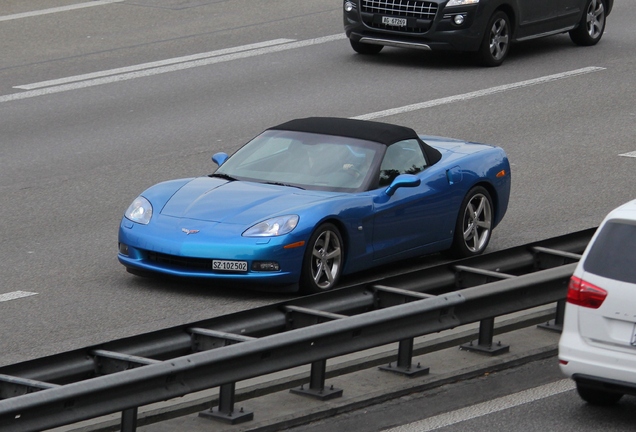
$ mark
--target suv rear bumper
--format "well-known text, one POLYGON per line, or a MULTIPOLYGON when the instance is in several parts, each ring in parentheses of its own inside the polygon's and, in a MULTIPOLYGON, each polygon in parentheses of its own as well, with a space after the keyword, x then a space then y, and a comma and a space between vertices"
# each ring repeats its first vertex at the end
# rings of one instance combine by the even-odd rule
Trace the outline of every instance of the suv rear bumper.
POLYGON ((636 384, 590 376, 582 374, 574 374, 572 377, 578 384, 583 385, 587 388, 598 390, 605 392, 632 395, 636 395, 636 384))
POLYGON ((633 353, 629 347, 609 349, 590 344, 575 331, 571 331, 567 321, 572 318, 573 313, 566 314, 566 320, 559 344, 558 353, 561 371, 566 375, 576 380, 581 379, 591 380, 601 383, 612 383, 636 389, 636 349, 633 353))

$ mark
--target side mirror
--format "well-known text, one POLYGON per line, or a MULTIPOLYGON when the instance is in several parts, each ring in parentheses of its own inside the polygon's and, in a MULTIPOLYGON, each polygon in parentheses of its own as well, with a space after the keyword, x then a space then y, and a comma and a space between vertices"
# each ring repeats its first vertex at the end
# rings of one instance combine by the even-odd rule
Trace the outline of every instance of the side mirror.
POLYGON ((221 166, 229 157, 227 153, 223 152, 215 153, 212 157, 212 161, 218 165, 219 166, 221 166))
POLYGON ((402 174, 397 176, 390 185, 385 191, 388 196, 392 196, 396 191, 398 189, 402 187, 416 187, 421 184, 421 180, 416 176, 412 174, 402 174))

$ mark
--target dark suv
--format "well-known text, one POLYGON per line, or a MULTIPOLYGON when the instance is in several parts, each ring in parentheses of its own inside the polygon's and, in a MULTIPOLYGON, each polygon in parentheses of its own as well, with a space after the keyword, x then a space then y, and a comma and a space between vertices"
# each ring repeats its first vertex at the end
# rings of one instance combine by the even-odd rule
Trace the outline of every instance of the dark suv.
POLYGON ((486 66, 499 66, 505 59, 511 43, 567 32, 575 44, 587 46, 596 44, 603 35, 606 19, 612 8, 614 0, 344 0, 344 25, 346 34, 354 50, 362 54, 377 54, 385 46, 416 48, 426 50, 449 50, 475 52, 480 63, 486 66))

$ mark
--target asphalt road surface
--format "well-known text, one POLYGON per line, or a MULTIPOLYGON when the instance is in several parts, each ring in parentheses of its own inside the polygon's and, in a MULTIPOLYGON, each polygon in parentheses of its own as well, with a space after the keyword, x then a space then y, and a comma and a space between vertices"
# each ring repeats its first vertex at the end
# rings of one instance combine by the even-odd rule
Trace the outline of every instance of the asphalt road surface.
MULTIPOLYGON (((124 209, 138 193, 158 181, 206 174, 214 169, 210 156, 220 150, 231 152, 265 128, 298 117, 321 115, 368 118, 406 125, 424 133, 498 144, 508 152, 512 165, 513 187, 509 212, 494 234, 489 250, 497 250, 596 226, 610 209, 635 197, 636 172, 635 107, 636 12, 629 2, 617 0, 602 41, 596 47, 580 48, 562 35, 514 46, 502 68, 477 68, 466 55, 437 55, 386 48, 378 57, 356 56, 342 33, 341 1, 165 0, 92 1, 70 0, 4 0, 0 6, 0 317, 0 366, 115 339, 284 300, 286 296, 194 284, 141 279, 128 275, 116 260, 117 228, 124 209)), ((429 257, 403 264, 427 266, 437 258, 429 257)))
POLYGON ((438 432, 539 432, 548 431, 571 432, 628 432, 634 430, 636 397, 624 397, 618 405, 613 407, 593 407, 586 404, 578 397, 572 381, 563 378, 553 357, 514 368, 444 386, 434 390, 410 395, 385 403, 288 430, 288 432, 328 432, 335 431, 362 432, 425 432, 434 430, 438 432))

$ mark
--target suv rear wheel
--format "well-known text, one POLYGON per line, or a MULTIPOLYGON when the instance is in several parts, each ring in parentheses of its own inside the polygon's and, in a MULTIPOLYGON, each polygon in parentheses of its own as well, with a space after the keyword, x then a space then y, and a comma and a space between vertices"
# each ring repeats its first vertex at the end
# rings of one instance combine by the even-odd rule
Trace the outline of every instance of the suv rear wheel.
POLYGON ((583 46, 589 46, 594 45, 599 42, 604 32, 606 17, 606 10, 604 0, 588 0, 581 19, 577 27, 569 32, 570 38, 575 44, 583 46))

